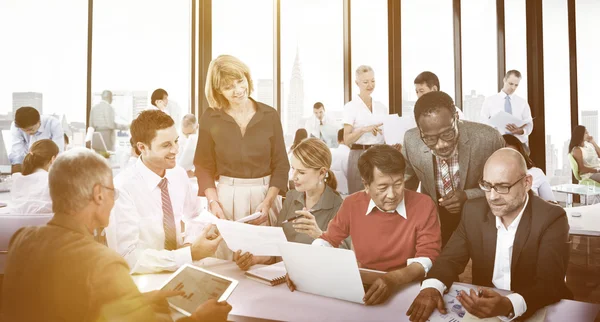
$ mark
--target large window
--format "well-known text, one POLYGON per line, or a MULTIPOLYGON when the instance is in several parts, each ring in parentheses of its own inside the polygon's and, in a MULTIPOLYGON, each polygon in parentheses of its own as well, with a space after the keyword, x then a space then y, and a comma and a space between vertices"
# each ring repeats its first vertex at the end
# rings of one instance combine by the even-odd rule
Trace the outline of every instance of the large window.
MULTIPOLYGON (((355 70, 361 65, 369 65, 374 69, 376 78, 376 89, 373 93, 373 98, 383 103, 384 105, 389 106, 388 33, 387 0, 351 0, 351 39, 352 79, 355 79, 355 70)), ((353 97, 358 94, 358 89, 353 81, 352 86, 353 97)))
POLYGON ((521 72, 522 78, 516 94, 527 100, 528 96, 527 81, 527 66, 526 13, 526 0, 505 0, 505 26, 506 70, 517 70, 521 72))
POLYGON ((486 96, 487 97, 498 93, 497 61, 498 57, 497 48, 496 0, 461 0, 461 21, 462 43, 462 86, 464 99, 463 108, 466 119, 479 122, 481 109, 486 96))
POLYGON ((250 1, 240 0, 219 0, 212 2, 212 54, 213 58, 223 54, 233 55, 249 66, 254 84, 254 92, 250 95, 255 99, 275 108, 273 97, 273 39, 274 35, 273 28, 273 0, 254 0, 250 1))
POLYGON ((543 29, 544 88, 546 143, 546 174, 552 185, 571 182, 571 173, 569 161, 567 157, 570 137, 570 98, 569 51, 567 0, 544 0, 543 5, 543 29))
POLYGON ((24 0, 2 0, 0 4, 0 40, 3 46, 0 62, 0 123, 2 139, 0 143, 0 165, 7 166, 9 162, 7 156, 10 151, 11 138, 9 129, 16 109, 22 106, 32 106, 37 108, 41 114, 50 115, 62 120, 64 130, 71 138, 72 144, 82 145, 85 128, 86 95, 87 5, 87 1, 74 0, 46 1, 24 0), (58 20, 55 12, 70 12, 58 20))
POLYGON ((455 94, 454 50, 453 29, 453 14, 452 1, 444 0, 402 0, 401 5, 401 10, 402 84, 402 111, 403 115, 412 114, 414 105, 417 98, 414 86, 414 78, 423 71, 429 71, 434 73, 438 76, 440 83, 440 89, 448 94, 456 101, 455 94))
MULTIPOLYGON (((190 111, 191 11, 191 0, 170 1, 166 0, 103 0, 94 2, 93 14, 92 85, 93 104, 100 102, 102 90, 110 90, 113 94, 112 106, 115 110, 117 122, 128 124, 141 111, 150 106, 150 96, 155 89, 162 88, 168 92, 169 110, 177 125, 182 117, 190 111)), ((118 132, 116 149, 120 158, 129 153, 129 134, 125 132, 118 132)))
POLYGON ((598 129, 599 125, 598 120, 598 111, 600 108, 596 95, 597 87, 597 76, 600 75, 600 64, 598 64, 598 57, 600 57, 600 45, 597 31, 600 30, 600 7, 597 1, 593 0, 578 0, 576 4, 577 57, 579 122, 579 124, 584 125, 597 142, 600 140, 598 129))
POLYGON ((322 102, 328 114, 336 119, 340 119, 344 103, 343 38, 343 0, 281 0, 281 63, 282 91, 282 120, 287 145, 291 144, 296 130, 304 127, 305 121, 312 113, 312 107, 315 102, 322 102))

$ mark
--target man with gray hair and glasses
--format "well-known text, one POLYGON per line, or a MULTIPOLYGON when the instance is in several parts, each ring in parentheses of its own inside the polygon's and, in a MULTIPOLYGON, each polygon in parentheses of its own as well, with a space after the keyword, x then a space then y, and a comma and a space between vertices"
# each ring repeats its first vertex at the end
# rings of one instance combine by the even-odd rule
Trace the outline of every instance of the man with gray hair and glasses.
MULTIPOLYGON (((46 226, 21 228, 12 237, 7 258, 2 293, 3 314, 0 319, 4 321, 70 321, 74 322, 117 321, 157 321, 161 312, 168 315, 169 309, 165 297, 180 296, 180 292, 168 291, 158 291, 141 294, 131 278, 126 261, 114 251, 93 240, 93 231, 108 225, 110 213, 118 194, 113 185, 112 171, 104 158, 87 149, 78 148, 65 152, 56 159, 49 173, 49 186, 54 216, 46 226)), ((231 308, 228 304, 210 300, 201 305, 192 316, 178 321, 225 321, 231 308)))
POLYGON ((528 318, 541 308, 564 299, 572 299, 573 295, 566 285, 565 276, 569 258, 569 225, 564 209, 547 202, 531 193, 532 176, 528 174, 525 161, 520 153, 510 148, 502 148, 494 153, 487 161, 479 185, 486 198, 471 199, 465 203, 460 224, 427 275, 427 279, 422 283, 421 290, 406 314, 410 316, 410 321, 426 322, 435 308, 445 315, 449 308, 445 308, 442 294, 455 283, 471 258, 473 283, 478 288, 469 292, 460 291, 457 298, 467 312, 479 318, 499 317, 502 321, 509 321, 518 317, 528 318), (493 288, 515 292, 504 296, 498 293, 493 288))

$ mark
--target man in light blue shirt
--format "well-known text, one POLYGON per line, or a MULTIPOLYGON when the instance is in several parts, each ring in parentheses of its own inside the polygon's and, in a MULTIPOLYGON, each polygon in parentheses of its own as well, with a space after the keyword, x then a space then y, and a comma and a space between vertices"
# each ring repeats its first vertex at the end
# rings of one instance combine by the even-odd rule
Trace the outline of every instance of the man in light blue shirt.
POLYGON ((30 146, 35 142, 42 139, 50 139, 54 141, 59 148, 59 152, 64 152, 64 132, 60 121, 54 117, 48 116, 41 116, 35 108, 26 106, 20 108, 16 111, 14 121, 11 125, 11 135, 12 141, 11 146, 11 150, 9 154, 9 159, 12 166, 22 164, 24 157, 29 151, 30 146))

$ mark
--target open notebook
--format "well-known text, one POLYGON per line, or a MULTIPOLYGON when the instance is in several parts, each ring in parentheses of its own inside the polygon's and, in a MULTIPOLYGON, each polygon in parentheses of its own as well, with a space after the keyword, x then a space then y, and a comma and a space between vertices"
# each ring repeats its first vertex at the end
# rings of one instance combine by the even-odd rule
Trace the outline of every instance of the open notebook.
POLYGON ((284 283, 285 281, 286 270, 283 261, 275 264, 251 270, 250 270, 245 273, 246 277, 255 281, 265 284, 273 286, 284 283))

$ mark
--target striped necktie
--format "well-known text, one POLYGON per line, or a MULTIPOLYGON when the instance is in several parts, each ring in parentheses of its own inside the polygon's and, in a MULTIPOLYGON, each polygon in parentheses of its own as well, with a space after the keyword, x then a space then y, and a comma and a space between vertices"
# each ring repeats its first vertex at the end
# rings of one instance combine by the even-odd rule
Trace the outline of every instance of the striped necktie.
POLYGON ((177 242, 175 222, 171 201, 168 190, 168 181, 165 177, 160 181, 159 186, 161 190, 161 195, 163 215, 163 226, 165 237, 164 246, 166 250, 175 250, 177 247, 177 242))
POLYGON ((441 163, 441 171, 443 187, 444 196, 449 194, 453 189, 452 180, 449 167, 447 160, 442 160, 441 163))
POLYGON ((511 114, 512 114, 512 109, 511 100, 510 96, 507 95, 505 98, 505 104, 504 108, 506 113, 511 114))

